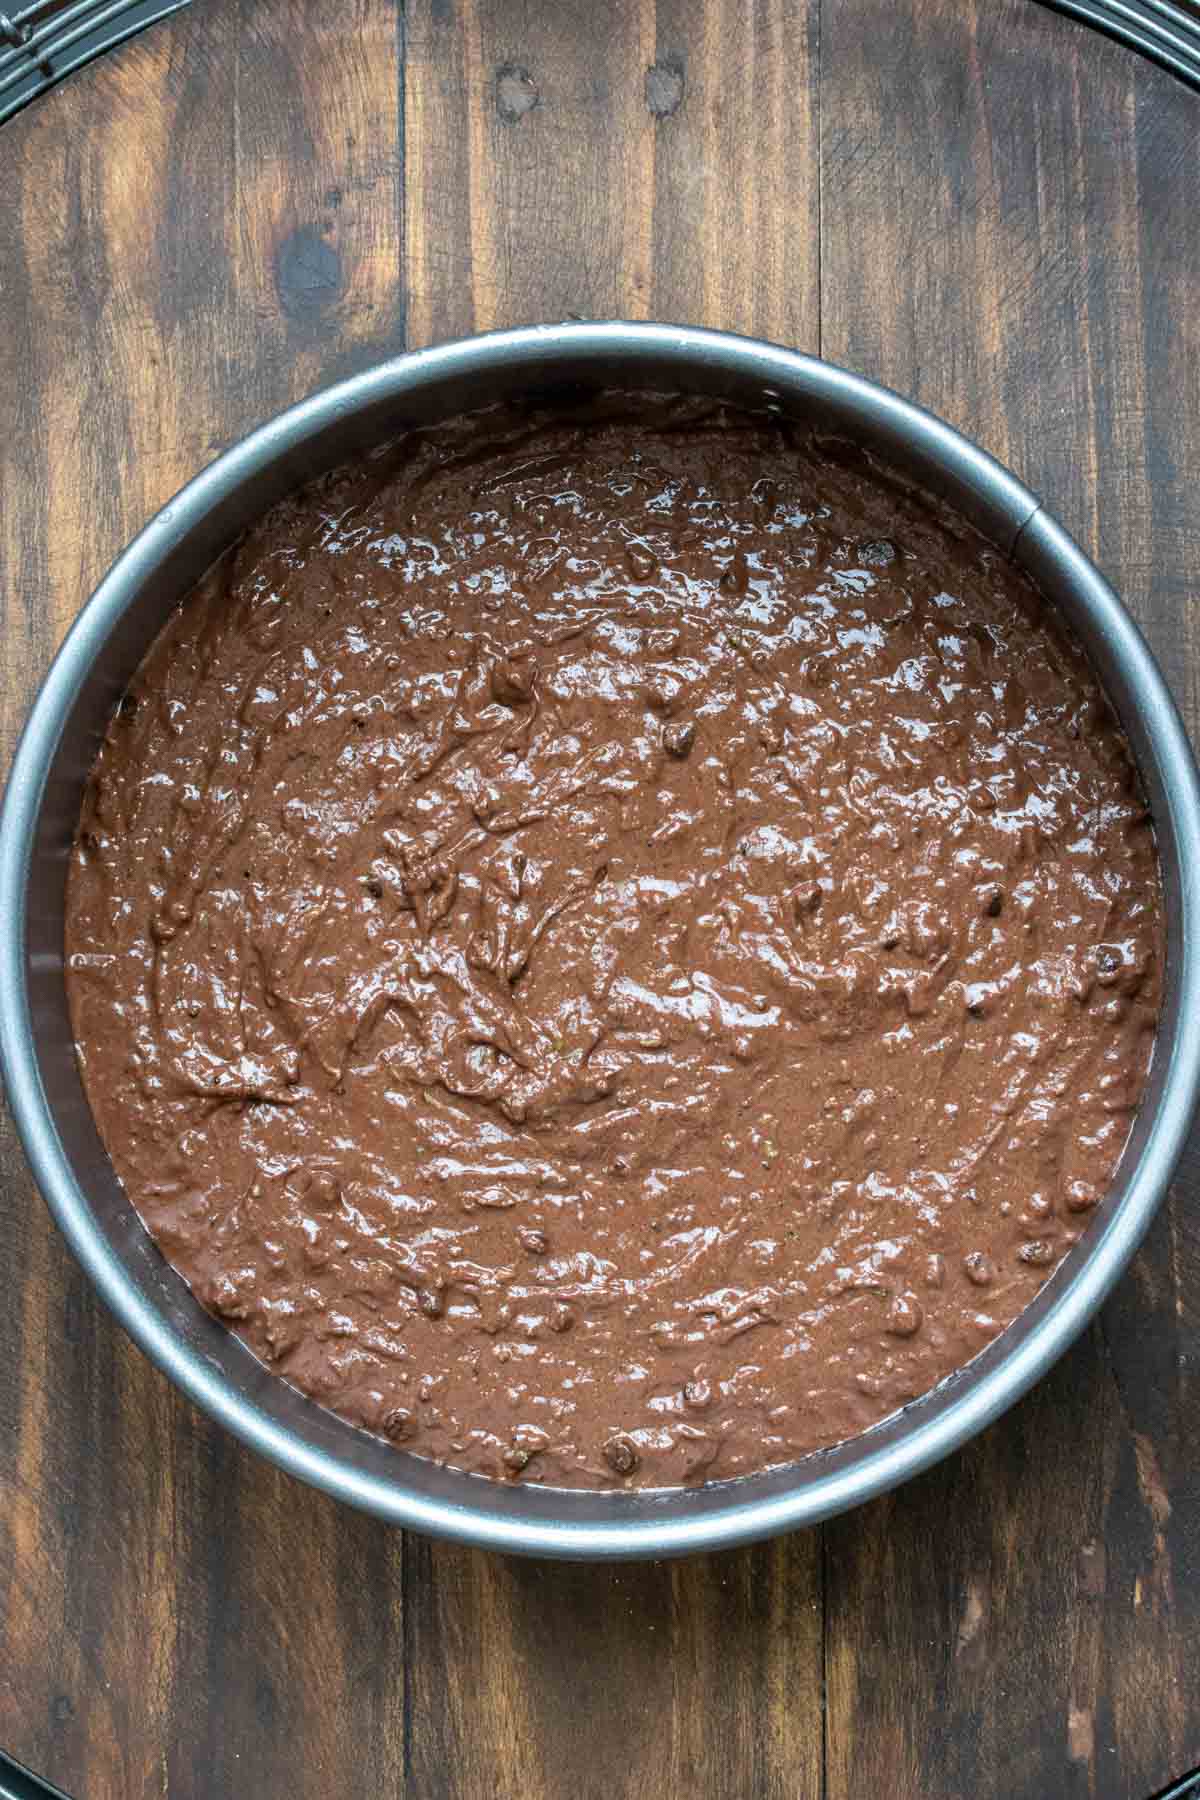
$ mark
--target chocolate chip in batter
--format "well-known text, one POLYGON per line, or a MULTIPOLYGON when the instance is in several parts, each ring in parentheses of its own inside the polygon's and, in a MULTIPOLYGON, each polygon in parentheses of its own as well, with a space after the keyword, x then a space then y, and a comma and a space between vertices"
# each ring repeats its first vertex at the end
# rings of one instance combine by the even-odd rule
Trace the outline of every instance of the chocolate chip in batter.
POLYGON ((526 704, 532 699, 537 677, 536 665, 531 658, 510 657, 494 666, 491 677, 491 687, 494 699, 509 707, 526 704))
POLYGON ((632 1441, 626 1436, 617 1436, 607 1441, 603 1448, 604 1459, 616 1474, 625 1477, 633 1474, 639 1466, 640 1458, 637 1450, 632 1441))
POLYGON ((886 1327, 891 1334, 909 1338, 920 1330, 924 1317, 923 1309, 914 1295, 907 1293, 898 1293, 892 1299, 887 1310, 886 1327))
POLYGON ((632 577, 639 582, 649 582, 658 572, 658 560, 646 546, 636 543, 628 543, 625 549, 625 559, 632 577))
POLYGON ((382 1433, 394 1443, 406 1443, 415 1436, 417 1428, 416 1419, 409 1409, 401 1407, 392 1407, 385 1412, 381 1420, 380 1427, 382 1433))

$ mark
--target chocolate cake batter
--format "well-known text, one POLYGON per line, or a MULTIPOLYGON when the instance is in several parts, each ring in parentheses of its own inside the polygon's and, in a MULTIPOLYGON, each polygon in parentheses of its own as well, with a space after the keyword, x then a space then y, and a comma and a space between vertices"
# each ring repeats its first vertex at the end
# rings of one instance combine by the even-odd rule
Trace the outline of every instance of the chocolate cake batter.
POLYGON ((573 1486, 668 1485, 761 1470, 865 1429, 967 1362, 1016 1316, 1082 1232, 1116 1165, 1146 1076, 1161 978, 1161 917, 1155 846, 1127 752, 1082 654, 1018 572, 968 530, 849 451, 698 403, 608 399, 583 415, 496 413, 411 437, 278 508, 169 621, 114 718, 87 793, 69 881, 68 984, 85 1085, 119 1177, 164 1254, 257 1355, 310 1396, 406 1449, 495 1477, 573 1486))

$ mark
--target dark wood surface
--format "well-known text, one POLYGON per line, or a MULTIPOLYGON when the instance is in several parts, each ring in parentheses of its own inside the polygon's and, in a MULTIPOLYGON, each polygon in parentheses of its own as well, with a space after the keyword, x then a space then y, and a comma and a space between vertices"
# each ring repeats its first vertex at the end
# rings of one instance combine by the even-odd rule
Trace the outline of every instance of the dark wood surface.
MULTIPOLYGON (((1200 722, 1200 99, 1120 47, 1022 0, 218 0, 196 5, 59 89, 0 131, 0 725, 6 752, 57 640, 107 563, 156 506, 222 447, 291 399, 392 351, 492 325, 572 314, 688 319, 766 334, 883 378, 960 424, 1039 489, 1115 580, 1151 637, 1194 731, 1200 722)), ((52 1229, 9 1130, 0 1156, 0 1743, 82 1799, 383 1796, 480 1800, 689 1796, 917 1800, 1140 1800, 1200 1760, 1200 1153, 1194 1153, 1136 1265, 1093 1329, 1026 1401, 963 1453, 898 1493, 825 1528, 755 1549, 668 1565, 597 1569, 521 1564, 402 1536, 342 1510, 257 1462, 179 1399, 104 1315, 52 1229)))

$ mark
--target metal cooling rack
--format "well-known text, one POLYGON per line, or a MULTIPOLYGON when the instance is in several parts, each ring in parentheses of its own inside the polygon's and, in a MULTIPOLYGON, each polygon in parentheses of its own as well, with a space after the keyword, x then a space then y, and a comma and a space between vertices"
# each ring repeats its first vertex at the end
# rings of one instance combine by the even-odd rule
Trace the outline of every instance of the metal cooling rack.
POLYGON ((188 4, 188 0, 67 0, 35 0, 14 12, 0 10, 0 123, 77 68, 158 20, 188 4))
MULTIPOLYGON (((14 12, 0 11, 0 123, 68 74, 162 18, 182 9, 191 0, 66 0, 36 0, 14 12)), ((1051 10, 1076 18, 1153 60, 1190 85, 1200 89, 1200 0, 1039 0, 1051 10)), ((0 1752, 0 1800, 34 1800, 41 1796, 66 1797, 0 1752)), ((1200 1771, 1193 1771, 1158 1796, 1158 1800, 1200 1800, 1200 1771)))
MULTIPOLYGON (((190 0, 66 0, 35 0, 13 12, 0 11, 0 123, 75 69, 155 22, 187 5, 190 0)), ((1086 23, 1152 59, 1184 81, 1200 90, 1200 0, 1040 0, 1041 4, 1086 23)))
POLYGON ((1195 0, 1040 0, 1051 9, 1080 20, 1149 57, 1189 84, 1200 89, 1200 4, 1195 0))

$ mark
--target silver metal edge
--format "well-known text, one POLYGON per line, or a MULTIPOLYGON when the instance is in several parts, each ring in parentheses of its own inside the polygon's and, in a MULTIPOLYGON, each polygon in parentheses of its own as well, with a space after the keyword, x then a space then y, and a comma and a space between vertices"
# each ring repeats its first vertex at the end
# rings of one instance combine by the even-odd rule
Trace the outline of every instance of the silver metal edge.
POLYGON ((69 1245, 105 1301, 136 1342, 195 1403, 251 1447, 321 1490, 396 1524, 507 1552, 569 1558, 660 1557, 733 1545, 816 1522, 886 1491, 947 1455, 1021 1397, 1079 1333, 1121 1273, 1157 1207, 1184 1141, 1200 1085, 1200 976, 1196 947, 1200 932, 1200 786, 1185 733, 1152 657, 1109 587, 1023 485, 942 421, 860 377, 772 345, 692 328, 613 322, 530 327, 411 354, 317 394, 261 428, 194 479, 139 535, 85 606, 40 690, 16 753, 0 819, 0 1070, 34 1175, 69 1245), (26 973, 25 882, 44 784, 65 721, 88 669, 146 576, 239 484, 351 412, 382 399, 397 401, 447 374, 466 379, 500 361, 537 381, 564 365, 592 365, 612 380, 615 360, 635 387, 639 363, 676 364, 681 388, 698 366, 728 369, 738 383, 757 382, 763 395, 784 394, 790 407, 819 402, 903 445, 973 493, 1007 545, 1027 554, 1036 544, 1110 632, 1145 708, 1148 744, 1173 799, 1167 820, 1185 876, 1183 957, 1176 975, 1180 1020, 1155 1118, 1119 1205, 1084 1255, 1047 1285, 1033 1330, 989 1361, 986 1352, 927 1420, 918 1400, 898 1436, 866 1434, 850 1467, 809 1459, 795 1466, 802 1485, 762 1498, 763 1477, 748 1477, 719 1489, 673 1490, 657 1496, 612 1495, 609 1520, 576 1523, 573 1494, 530 1493, 543 1516, 489 1514, 486 1490, 500 1485, 462 1476, 462 1505, 405 1493, 402 1480, 374 1479, 279 1426, 207 1367, 132 1289, 74 1177, 41 1082, 33 1042, 26 973), (700 1516, 686 1516, 695 1495, 708 1496, 700 1516), (560 1505, 561 1517, 545 1516, 545 1502, 560 1505))

